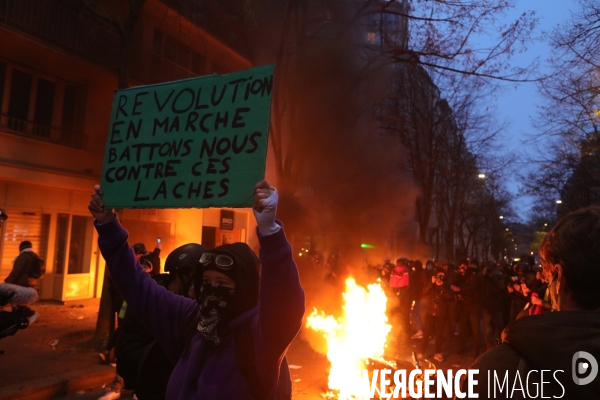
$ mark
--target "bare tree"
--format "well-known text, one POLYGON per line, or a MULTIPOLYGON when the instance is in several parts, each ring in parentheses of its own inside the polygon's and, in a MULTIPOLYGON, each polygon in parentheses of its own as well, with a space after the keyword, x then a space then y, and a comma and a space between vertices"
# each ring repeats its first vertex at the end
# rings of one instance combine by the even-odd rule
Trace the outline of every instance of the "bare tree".
POLYGON ((533 138, 539 143, 537 155, 533 160, 539 167, 538 171, 528 175, 524 181, 530 193, 538 197, 537 211, 557 211, 561 213, 600 201, 600 104, 598 96, 600 53, 600 32, 599 28, 600 4, 594 0, 578 0, 580 10, 572 14, 570 23, 557 27, 551 35, 553 54, 549 61, 553 72, 540 83, 540 90, 547 102, 541 107, 538 122, 539 133, 533 138), (558 208, 554 202, 559 199, 563 202, 558 208))
POLYGON ((531 11, 524 13, 511 23, 504 24, 501 17, 515 5, 513 0, 476 0, 456 1, 450 0, 428 1, 404 1, 408 6, 401 9, 390 7, 390 2, 379 2, 381 12, 389 14, 399 15, 406 19, 410 33, 407 45, 402 44, 394 47, 391 52, 393 59, 398 62, 406 62, 431 68, 439 73, 471 75, 484 80, 522 81, 529 79, 535 64, 524 66, 518 66, 509 62, 513 54, 525 50, 537 21, 535 13, 531 11), (492 40, 482 40, 483 35, 492 40))

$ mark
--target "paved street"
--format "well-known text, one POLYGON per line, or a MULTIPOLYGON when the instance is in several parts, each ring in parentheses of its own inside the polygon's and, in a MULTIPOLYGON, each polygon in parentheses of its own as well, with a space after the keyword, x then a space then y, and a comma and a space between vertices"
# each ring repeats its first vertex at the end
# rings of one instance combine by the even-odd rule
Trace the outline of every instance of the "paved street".
MULTIPOLYGON (((97 306, 93 304, 82 306, 66 306, 49 303, 39 303, 33 306, 40 315, 39 319, 28 329, 0 341, 0 348, 6 351, 0 360, 0 398, 11 385, 27 387, 33 381, 43 379, 51 380, 58 376, 75 375, 103 371, 104 381, 96 379, 93 387, 81 386, 79 392, 61 398, 68 400, 95 400, 106 392, 102 386, 109 387, 113 368, 99 364, 94 344, 89 342, 96 322, 97 306)), ((288 357, 293 384, 293 400, 313 400, 322 399, 321 394, 326 391, 328 362, 325 356, 315 352, 304 338, 307 332, 303 331, 290 347, 288 357)), ((436 364, 439 369, 466 368, 473 360, 465 356, 450 355, 445 362, 436 364)), ((391 358, 395 357, 408 363, 411 354, 418 342, 414 340, 409 348, 405 347, 396 352, 393 341, 388 349, 391 358)), ((132 394, 126 391, 121 398, 130 399, 132 394)))
MULTIPOLYGON (((328 363, 325 356, 319 354, 312 350, 306 341, 298 338, 292 345, 288 353, 288 357, 293 384, 293 400, 323 400, 321 393, 326 392, 327 380, 327 373, 328 363)), ((444 369, 450 369, 465 368, 472 362, 472 358, 466 356, 450 355, 447 360, 442 363, 436 362, 436 367, 444 369)), ((99 387, 96 387, 61 398, 64 400, 95 400, 104 394, 106 389, 99 387)), ((127 400, 132 398, 132 392, 125 391, 121 398, 127 400)), ((409 351, 405 351, 402 360, 409 361, 409 351)), ((106 385, 108 388, 109 382, 106 385)))

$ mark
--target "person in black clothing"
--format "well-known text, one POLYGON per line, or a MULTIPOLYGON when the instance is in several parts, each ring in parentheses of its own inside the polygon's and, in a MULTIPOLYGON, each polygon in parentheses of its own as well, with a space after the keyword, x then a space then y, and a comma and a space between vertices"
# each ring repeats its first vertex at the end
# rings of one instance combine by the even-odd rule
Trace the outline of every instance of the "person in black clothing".
POLYGON ((421 339, 423 336, 423 330, 421 316, 425 302, 424 299, 425 297, 424 290, 428 281, 421 260, 414 260, 412 267, 412 271, 410 279, 410 286, 411 296, 414 303, 411 313, 411 319, 413 327, 416 332, 412 337, 414 339, 421 339))
POLYGON ((25 287, 35 287, 37 280, 41 278, 44 274, 43 262, 32 249, 32 243, 29 241, 22 241, 19 246, 20 253, 19 254, 14 261, 13 268, 5 280, 5 283, 13 284, 25 287))
POLYGON ((501 333, 505 326, 503 319, 502 308, 505 296, 507 296, 504 281, 504 276, 498 267, 495 261, 491 260, 483 270, 481 282, 481 301, 484 341, 487 351, 498 343, 501 337, 501 333))
POLYGON ((450 286, 452 291, 457 294, 459 305, 459 343, 458 352, 463 353, 466 348, 466 339, 469 329, 473 336, 473 350, 475 358, 479 355, 480 345, 480 332, 479 332, 481 313, 481 281, 475 267, 478 264, 471 264, 471 268, 466 261, 459 264, 458 271, 454 284, 450 286))
POLYGON ((137 243, 132 246, 136 255, 140 260, 143 258, 149 260, 153 268, 151 272, 152 276, 159 274, 161 270, 161 265, 160 254, 162 247, 160 240, 158 240, 155 249, 151 252, 147 251, 145 245, 142 243, 137 243))
MULTIPOLYGON (((167 384, 174 366, 161 349, 154 338, 132 310, 126 310, 124 317, 119 344, 117 351, 117 371, 122 378, 126 389, 134 390, 139 400, 161 400, 165 398, 167 384)), ((170 253, 165 262, 165 268, 166 274, 160 274, 153 277, 157 284, 176 294, 194 298, 193 285, 196 268, 201 255, 205 252, 205 248, 198 244, 191 243, 179 247, 170 253)))
POLYGON ((441 363, 444 359, 441 352, 444 339, 444 330, 446 319, 448 315, 448 303, 454 296, 449 288, 445 283, 446 277, 446 272, 440 268, 433 277, 430 284, 426 286, 425 293, 428 298, 425 314, 423 337, 421 344, 419 356, 421 359, 425 354, 431 336, 435 336, 434 358, 441 363))
POLYGON ((514 275, 510 278, 510 282, 507 287, 510 298, 511 299, 510 308, 509 324, 517 320, 519 316, 523 310, 528 300, 523 292, 523 288, 518 275, 514 275))
MULTIPOLYGON (((445 336, 448 341, 452 341, 454 339, 456 331, 457 314, 458 308, 458 304, 456 296, 452 296, 447 302, 448 312, 448 316, 446 320, 446 327, 445 336)), ((452 285, 455 279, 455 272, 454 267, 449 261, 445 259, 441 259, 436 263, 436 267, 441 269, 445 271, 446 276, 445 280, 445 284, 448 288, 452 285)))
POLYGON ((99 358, 101 362, 105 363, 116 364, 114 352, 119 339, 120 333, 119 324, 121 319, 117 318, 123 303, 123 298, 113 282, 109 274, 105 282, 111 301, 111 316, 109 322, 109 335, 104 349, 99 354, 99 358))

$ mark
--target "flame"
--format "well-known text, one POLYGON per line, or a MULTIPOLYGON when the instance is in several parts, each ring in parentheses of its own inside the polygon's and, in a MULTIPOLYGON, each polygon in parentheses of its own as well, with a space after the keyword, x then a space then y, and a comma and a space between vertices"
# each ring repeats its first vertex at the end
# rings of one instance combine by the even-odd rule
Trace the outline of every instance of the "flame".
POLYGON ((370 398, 361 382, 360 371, 366 368, 366 359, 382 359, 387 337, 391 329, 386 313, 387 297, 379 284, 368 285, 366 289, 358 285, 354 278, 350 277, 345 281, 346 288, 343 294, 344 303, 342 315, 337 319, 333 317, 315 309, 307 319, 307 327, 323 333, 327 343, 327 357, 331 364, 328 380, 329 389, 340 391, 337 397, 340 400, 365 400, 370 398))

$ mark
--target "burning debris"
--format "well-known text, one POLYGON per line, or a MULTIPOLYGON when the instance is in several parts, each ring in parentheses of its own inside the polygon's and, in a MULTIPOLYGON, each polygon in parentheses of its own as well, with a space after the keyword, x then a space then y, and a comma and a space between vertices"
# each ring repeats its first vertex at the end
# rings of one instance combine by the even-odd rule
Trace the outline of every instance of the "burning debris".
POLYGON ((369 364, 377 362, 392 365, 383 359, 387 338, 392 328, 386 314, 387 298, 380 284, 369 284, 366 289, 358 285, 352 276, 345 281, 345 290, 343 298, 342 314, 337 318, 315 309, 307 319, 307 327, 316 331, 323 333, 327 343, 327 357, 331 364, 328 382, 329 387, 332 391, 323 395, 328 399, 351 400, 364 400, 372 398, 365 390, 360 374, 364 369, 369 369, 369 364))

